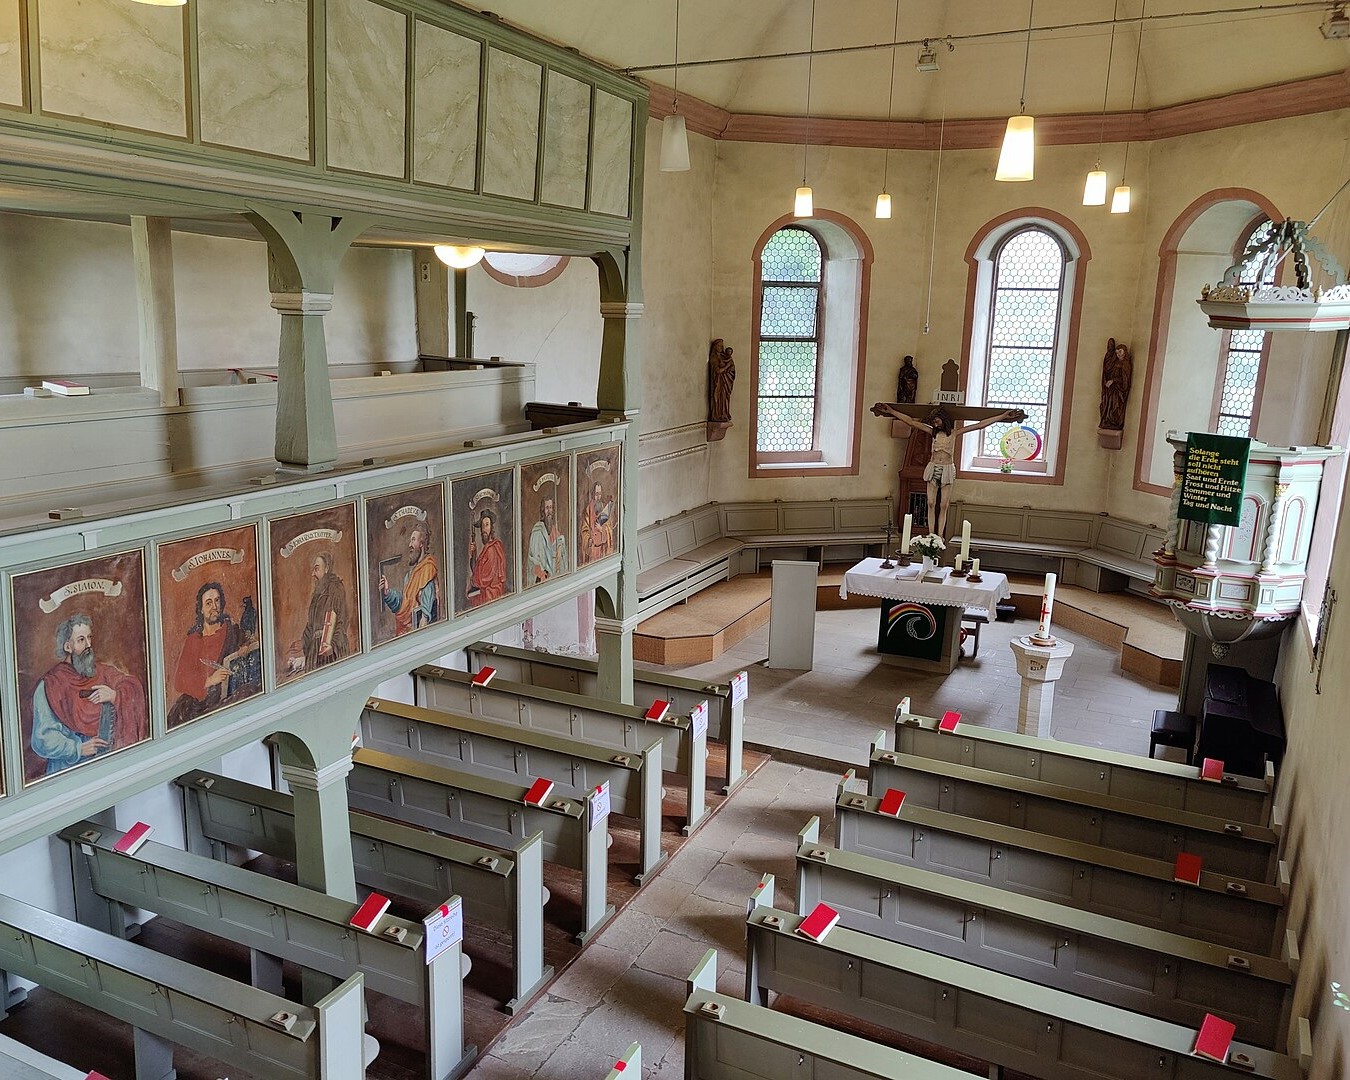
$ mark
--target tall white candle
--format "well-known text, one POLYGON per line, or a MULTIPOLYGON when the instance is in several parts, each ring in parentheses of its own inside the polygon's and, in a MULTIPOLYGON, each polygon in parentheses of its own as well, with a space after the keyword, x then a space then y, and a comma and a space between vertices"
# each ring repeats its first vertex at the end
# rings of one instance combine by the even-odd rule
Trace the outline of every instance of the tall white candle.
POLYGON ((900 548, 901 552, 908 552, 911 539, 912 521, 912 514, 905 514, 903 521, 903 527, 900 548))
POLYGON ((969 551, 971 528, 968 520, 964 520, 962 526, 962 530, 961 549, 960 553, 963 560, 969 558, 969 551))
POLYGON ((1050 638, 1051 615, 1057 578, 1055 573, 1047 573, 1045 580, 1044 593, 1041 608, 1039 625, 1035 636, 1041 639, 1050 638))
POLYGON ((979 577, 980 567, 980 560, 976 558, 972 560, 970 574, 975 577, 979 577))

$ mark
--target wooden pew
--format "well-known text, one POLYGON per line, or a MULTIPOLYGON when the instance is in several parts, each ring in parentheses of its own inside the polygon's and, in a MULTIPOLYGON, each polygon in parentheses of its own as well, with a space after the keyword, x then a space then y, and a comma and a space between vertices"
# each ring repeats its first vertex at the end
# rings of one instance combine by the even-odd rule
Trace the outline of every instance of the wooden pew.
MULTIPOLYGON (((734 695, 732 682, 711 683, 674 674, 636 669, 633 676, 633 695, 635 704, 644 705, 654 700, 668 700, 675 715, 687 715, 701 702, 708 702, 709 738, 725 744, 727 758, 721 793, 727 794, 747 776, 743 766, 743 748, 744 700, 734 695)), ((480 641, 465 647, 470 670, 476 673, 482 666, 492 666, 504 679, 591 697, 598 696, 598 662, 584 657, 565 656, 480 641)))
POLYGON ((377 934, 352 929, 349 921, 355 910, 352 902, 161 844, 145 841, 133 856, 117 853, 113 846, 124 834, 85 820, 59 833, 71 846, 77 910, 81 923, 116 935, 123 929, 122 903, 148 910, 183 924, 249 947, 255 954, 254 973, 275 984, 265 988, 280 993, 282 960, 343 980, 359 973, 368 987, 414 1006, 423 1016, 428 1080, 456 1080, 467 1072, 477 1056, 477 1048, 465 1045, 460 938, 456 938, 437 954, 429 956, 424 926, 384 915, 376 925, 377 934))
POLYGON ((614 906, 606 904, 608 832, 605 819, 594 815, 595 793, 584 800, 551 797, 545 806, 529 806, 522 801, 529 786, 503 782, 372 750, 360 749, 353 754, 353 768, 348 777, 348 799, 353 808, 477 842, 509 847, 536 833, 542 834, 544 860, 582 871, 582 922, 575 939, 583 944, 614 916, 614 906))
MULTIPOLYGON (((553 977, 553 967, 544 963, 543 934, 543 840, 535 833, 507 853, 353 811, 348 815, 356 882, 383 894, 399 896, 432 910, 452 894, 462 896, 466 920, 504 930, 511 940, 514 993, 504 1008, 514 1015, 553 977)), ((188 851, 224 860, 223 844, 257 851, 292 862, 297 857, 292 796, 198 770, 176 779, 184 794, 188 851)))
POLYGON ((895 711, 895 751, 1030 779, 1257 826, 1273 827, 1274 767, 1268 763, 1264 780, 1226 773, 1222 784, 1200 779, 1196 767, 963 723, 951 734, 939 731, 937 719, 912 714, 909 709, 910 698, 903 698, 895 711))
POLYGON ((39 984, 54 993, 128 1023, 134 1027, 137 1078, 172 1079, 174 1043, 243 1070, 273 1079, 356 1080, 364 1076, 364 1007, 361 975, 355 974, 311 1008, 64 919, 5 896, 0 896, 0 968, 39 984), (279 1022, 272 1019, 283 1014, 294 1021, 279 1022))
POLYGON ((555 781, 554 792, 582 801, 602 783, 609 782, 612 811, 640 821, 640 867, 634 881, 641 884, 665 858, 661 848, 662 741, 657 737, 636 754, 620 746, 604 745, 545 731, 536 731, 490 719, 371 698, 361 714, 360 727, 363 744, 371 749, 418 758, 424 761, 528 786, 539 776, 555 781))
POLYGON ((905 791, 913 804, 1169 861, 1182 851, 1201 856, 1204 868, 1239 878, 1274 883, 1278 870, 1278 835, 1271 830, 1178 810, 1130 802, 1115 796, 1098 795, 1038 780, 1031 780, 885 750, 879 737, 873 744, 869 765, 869 794, 880 795, 889 787, 905 791))
POLYGON ((880 799, 852 789, 853 770, 846 772, 836 799, 834 842, 841 849, 993 885, 1231 947, 1274 955, 1290 950, 1285 927, 1289 877, 1287 864, 1280 862, 1279 886, 1232 878, 1202 870, 1198 887, 1175 882, 1173 863, 905 803, 899 818, 878 812, 880 799))
MULTIPOLYGON (((1234 1068, 1191 1055, 1195 1030, 838 926, 820 943, 796 934, 801 917, 773 907, 774 876, 766 875, 752 897, 747 923, 746 998, 763 1004, 771 990, 1047 1080, 1232 1080, 1234 1068)), ((1299 1018, 1293 1040, 1299 1054, 1284 1055, 1249 1044, 1240 1028, 1231 1049, 1251 1065, 1240 1074, 1277 1080, 1302 1080, 1311 1059, 1311 1032, 1306 1020, 1299 1018)))
POLYGON ((78 1070, 5 1036, 0 1036, 0 1075, 7 1080, 87 1080, 88 1073, 84 1070, 78 1070))
POLYGON ((640 1080, 642 1072, 641 1044, 636 1042, 630 1045, 622 1056, 608 1072, 606 1080, 640 1080))
POLYGON ((866 933, 1198 1029, 1206 1013, 1221 1014, 1238 1025, 1246 1042, 1281 1051, 1291 1002, 1292 965, 1262 955, 1238 951, 986 885, 827 846, 819 842, 819 818, 812 817, 800 833, 796 863, 798 907, 806 913, 822 902, 840 912, 841 925, 866 933))
MULTIPOLYGON (((917 1080, 969 1080, 970 1074, 875 1042, 755 1005, 717 992, 716 950, 708 950, 688 978, 685 1010, 685 1080, 917 1080)), ((617 1080, 621 1074, 612 1074, 610 1080, 617 1080)))
POLYGON ((649 742, 654 731, 663 739, 662 769, 682 776, 687 786, 685 834, 689 834, 705 814, 707 727, 697 731, 688 716, 680 716, 671 711, 663 722, 655 723, 645 720, 646 706, 625 706, 589 697, 517 683, 498 678, 486 687, 475 687, 467 673, 434 666, 423 666, 413 671, 416 703, 422 707, 483 716, 538 730, 552 731, 638 752, 649 742))

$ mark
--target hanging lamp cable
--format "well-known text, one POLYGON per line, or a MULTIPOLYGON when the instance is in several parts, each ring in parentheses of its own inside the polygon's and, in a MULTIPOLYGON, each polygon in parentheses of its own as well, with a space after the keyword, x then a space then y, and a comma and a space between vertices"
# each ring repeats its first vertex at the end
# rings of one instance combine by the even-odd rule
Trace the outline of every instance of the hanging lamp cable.
POLYGON ((943 147, 943 139, 945 128, 945 95, 941 107, 941 114, 939 132, 939 143, 936 167, 932 222, 930 230, 930 255, 928 272, 927 299, 923 334, 929 334, 930 325, 935 257, 936 233, 943 147))
POLYGON ((814 31, 816 16, 816 0, 812 0, 809 39, 808 60, 807 99, 806 105, 805 134, 803 152, 803 168, 802 187, 807 186, 808 158, 811 124, 811 102, 813 75, 814 49, 814 31))
POLYGON ((1026 89, 1029 66, 1029 51, 1034 21, 1034 10, 1035 0, 1031 0, 1029 13, 1028 28, 1026 38, 1026 44, 1024 56, 1024 71, 1021 90, 1019 108, 1019 115, 1025 115, 1025 101, 1026 89))
MULTIPOLYGON (((887 143, 884 153, 883 179, 882 190, 883 194, 887 191, 889 159, 890 151, 889 139, 890 133, 889 128, 893 114, 894 83, 895 77, 896 55, 897 50, 894 46, 891 51, 890 79, 888 91, 888 99, 887 120, 888 124, 887 143)), ((895 8, 893 38, 898 38, 900 2, 896 0, 895 8)))
POLYGON ((1110 77, 1113 58, 1116 21, 1118 14, 1119 0, 1115 0, 1108 53, 1108 62, 1106 66, 1106 76, 1104 89, 1099 131, 1099 140, 1096 158, 1096 168, 1100 170, 1101 152, 1104 141, 1104 135, 1105 119, 1108 102, 1110 77))

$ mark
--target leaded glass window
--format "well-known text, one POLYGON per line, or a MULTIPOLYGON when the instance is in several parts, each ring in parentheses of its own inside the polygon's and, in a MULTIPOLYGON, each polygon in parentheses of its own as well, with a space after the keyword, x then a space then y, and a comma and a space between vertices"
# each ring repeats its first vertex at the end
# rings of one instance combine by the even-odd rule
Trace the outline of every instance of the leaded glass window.
POLYGON ((789 226, 778 231, 765 243, 761 256, 761 291, 757 400, 757 451, 761 453, 791 453, 813 451, 816 441, 816 406, 820 360, 823 253, 818 239, 805 229, 789 226))
MULTIPOLYGON (((1223 364, 1223 375, 1215 426, 1216 434, 1245 438, 1250 435, 1256 400, 1256 394, 1264 353, 1265 331, 1246 329, 1229 332, 1223 364)), ((1261 264, 1245 268, 1240 283, 1252 289, 1274 283, 1275 273, 1274 260, 1263 260, 1261 264)), ((1243 248, 1263 242, 1272 228, 1271 221, 1265 221, 1253 231, 1243 248)))
MULTIPOLYGON (((1049 428, 1066 259, 1062 244, 1051 232, 1036 225, 1012 233, 1000 246, 993 257, 993 276, 983 405, 993 408, 1018 408, 1028 413, 1025 423, 1043 435, 1041 458, 1044 454, 1044 437, 1049 428)), ((1010 425, 999 423, 981 431, 980 456, 1000 457, 999 441, 1010 425)))

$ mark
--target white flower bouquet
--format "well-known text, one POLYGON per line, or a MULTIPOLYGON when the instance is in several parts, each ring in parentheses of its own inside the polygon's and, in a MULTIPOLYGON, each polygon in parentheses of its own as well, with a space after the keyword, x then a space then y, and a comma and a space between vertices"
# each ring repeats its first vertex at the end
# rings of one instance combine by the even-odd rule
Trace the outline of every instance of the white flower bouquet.
POLYGON ((909 547, 909 554, 936 560, 946 546, 940 536, 935 533, 929 533, 912 538, 909 547))

